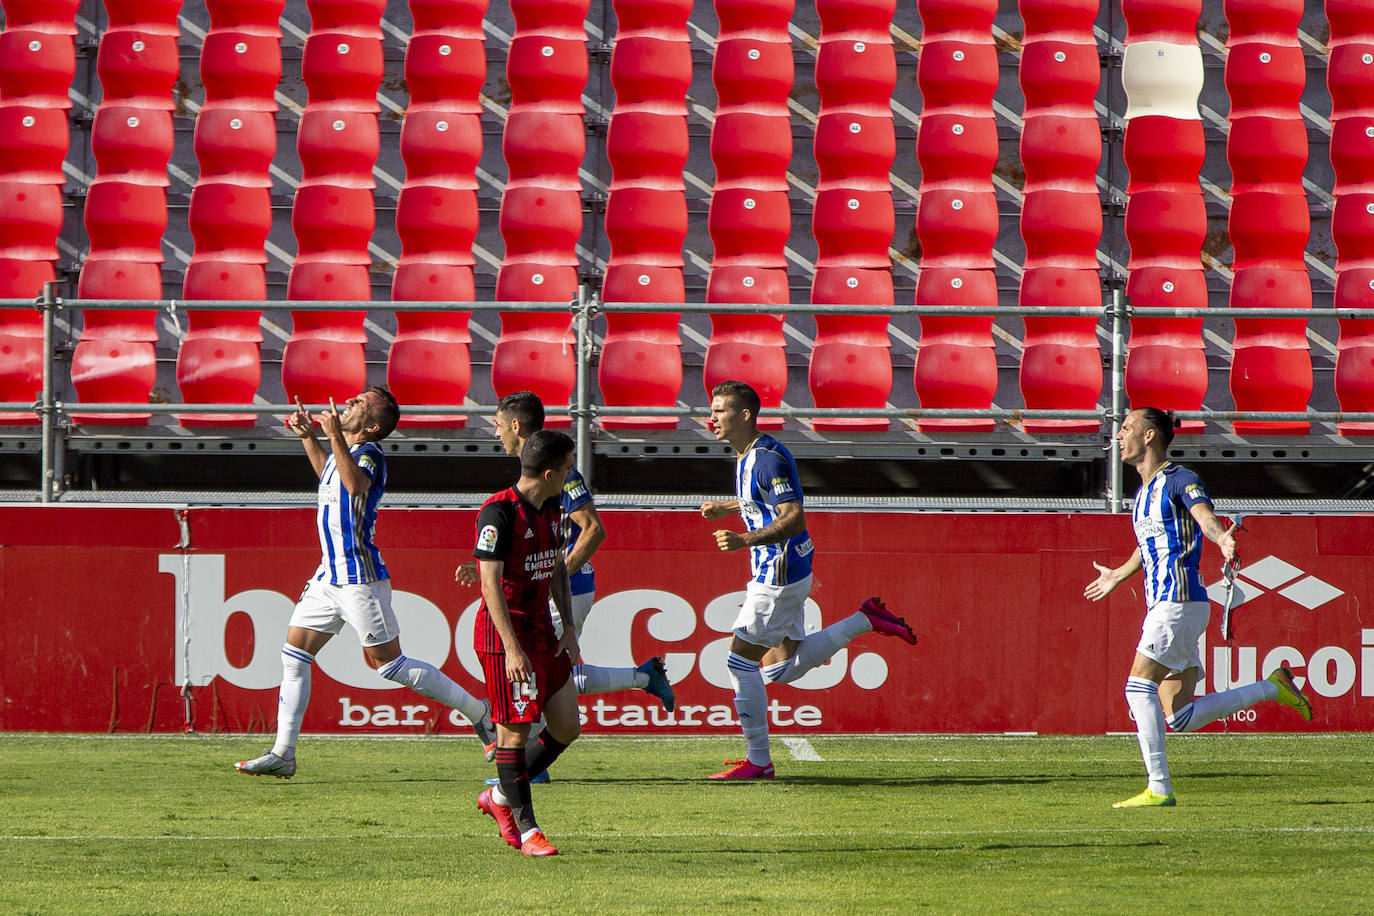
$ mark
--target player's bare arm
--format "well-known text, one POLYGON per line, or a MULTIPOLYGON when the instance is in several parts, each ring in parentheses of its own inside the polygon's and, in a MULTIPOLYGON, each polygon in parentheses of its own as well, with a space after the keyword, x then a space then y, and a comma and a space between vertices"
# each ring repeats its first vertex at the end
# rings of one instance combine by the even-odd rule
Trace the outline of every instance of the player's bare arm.
POLYGON ((312 466, 317 478, 322 476, 328 454, 320 445, 314 431, 314 418, 298 397, 295 399, 296 411, 285 419, 287 427, 301 439, 306 455, 312 466))
POLYGON ((1093 566, 1099 573, 1099 577, 1084 588, 1084 596, 1093 601, 1098 601, 1110 594, 1121 583, 1142 569, 1142 562, 1139 551, 1132 553, 1129 559, 1120 566, 1113 568, 1094 562, 1093 566))
POLYGON ((575 619, 573 614, 568 567, 559 556, 550 586, 550 597, 562 622, 562 634, 555 652, 567 652, 572 663, 576 664, 580 654, 577 638, 575 619))
POLYGON ((567 555, 566 562, 567 570, 578 570, 589 561, 606 537, 606 530, 593 503, 589 503, 570 513, 568 517, 581 528, 580 533, 567 555))
MULTIPOLYGON (((321 427, 328 438, 335 461, 340 481, 351 497, 365 495, 371 487, 371 479, 359 467, 349 451, 349 443, 342 426, 342 422, 337 406, 331 396, 328 410, 321 412, 321 427)), ((354 406, 354 401, 349 401, 350 409, 364 409, 354 406)))
POLYGON ((804 512, 800 501, 793 500, 780 504, 777 508, 778 517, 770 524, 761 529, 740 533, 725 529, 717 530, 714 534, 719 549, 728 552, 744 548, 783 542, 807 529, 804 512))
POLYGON ((703 503, 700 510, 703 517, 707 520, 719 520, 739 511, 738 499, 723 501, 708 501, 703 503))
POLYGON ((479 563, 482 593, 490 618, 501 640, 506 660, 507 679, 513 683, 527 683, 533 672, 532 666, 515 633, 510 614, 501 585, 505 565, 503 561, 482 559, 479 563))
POLYGON ((1207 538, 1217 544, 1226 560, 1230 561, 1235 559, 1237 555, 1237 545, 1233 534, 1234 526, 1230 529, 1226 528, 1210 507, 1203 503, 1197 503, 1190 508, 1190 513, 1198 523, 1201 531, 1207 538))

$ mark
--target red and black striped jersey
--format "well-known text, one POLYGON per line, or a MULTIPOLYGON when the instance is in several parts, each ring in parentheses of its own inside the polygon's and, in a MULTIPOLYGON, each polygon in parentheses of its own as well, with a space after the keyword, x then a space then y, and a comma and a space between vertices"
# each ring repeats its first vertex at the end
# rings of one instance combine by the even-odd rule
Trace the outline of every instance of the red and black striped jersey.
MULTIPOLYGON (((562 551, 561 521, 562 515, 559 498, 550 498, 537 510, 515 487, 491 496, 482 506, 476 523, 477 533, 474 555, 478 560, 498 560, 504 563, 502 588, 516 634, 526 651, 554 645, 556 641, 549 610, 550 585, 562 551)), ((478 652, 502 652, 503 648, 499 635, 492 624, 484 597, 477 619, 473 644, 478 652)))

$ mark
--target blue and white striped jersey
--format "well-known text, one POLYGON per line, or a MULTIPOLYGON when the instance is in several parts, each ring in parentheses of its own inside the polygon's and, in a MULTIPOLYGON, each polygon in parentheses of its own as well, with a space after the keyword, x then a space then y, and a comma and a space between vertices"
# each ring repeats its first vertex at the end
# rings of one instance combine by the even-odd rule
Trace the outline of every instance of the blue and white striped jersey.
MULTIPOLYGON (((560 500, 561 509, 563 514, 562 531, 565 555, 571 552, 582 529, 571 517, 571 513, 594 501, 585 480, 578 470, 574 467, 569 472, 560 500)), ((594 570, 590 560, 577 570, 569 569, 570 585, 570 593, 574 595, 586 594, 595 591, 594 570)))
POLYGON ((1200 527, 1189 511, 1194 504, 1203 503, 1210 508, 1212 503, 1202 482, 1195 473, 1179 465, 1167 463, 1148 481, 1143 483, 1136 494, 1133 509, 1133 522, 1143 564, 1147 608, 1163 602, 1187 602, 1208 600, 1199 573, 1203 536, 1200 527))
POLYGON ((318 487, 317 525, 323 553, 321 564, 314 579, 334 585, 363 584, 387 579, 389 575, 378 549, 373 542, 379 504, 384 494, 386 482, 384 453, 378 443, 369 441, 350 446, 350 453, 360 469, 369 477, 371 484, 366 494, 352 498, 341 481, 333 453, 327 458, 318 487))
MULTIPOLYGON (((801 503, 803 498, 795 461, 787 449, 770 436, 762 433, 736 461, 736 494, 747 531, 762 529, 777 519, 779 506, 792 501, 801 503)), ((808 532, 804 530, 786 541, 750 548, 752 578, 763 585, 786 585, 799 581, 811 574, 813 544, 808 532)))

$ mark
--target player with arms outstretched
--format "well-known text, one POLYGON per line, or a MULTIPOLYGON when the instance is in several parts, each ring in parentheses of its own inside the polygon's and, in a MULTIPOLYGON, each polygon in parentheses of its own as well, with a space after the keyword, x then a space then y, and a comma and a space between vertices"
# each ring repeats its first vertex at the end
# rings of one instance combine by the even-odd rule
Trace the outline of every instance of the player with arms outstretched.
POLYGON ((1194 699, 1195 688, 1203 671, 1198 645, 1207 625, 1211 608, 1199 574, 1203 535, 1217 544, 1228 563, 1237 559, 1237 548, 1233 532, 1221 526, 1202 481, 1191 471, 1167 460, 1167 449, 1173 438, 1174 420, 1165 411, 1148 407, 1130 411, 1117 434, 1122 462, 1137 469, 1143 481, 1134 498, 1133 523, 1139 550, 1116 569, 1093 563, 1100 575, 1083 590, 1086 597, 1098 602, 1131 576, 1143 570, 1148 610, 1125 689, 1148 775, 1148 785, 1140 794, 1114 804, 1117 808, 1175 806, 1165 751, 1165 726, 1180 732, 1192 731, 1262 701, 1271 700, 1295 708, 1306 721, 1312 719, 1312 709, 1285 666, 1277 669, 1265 680, 1194 699))

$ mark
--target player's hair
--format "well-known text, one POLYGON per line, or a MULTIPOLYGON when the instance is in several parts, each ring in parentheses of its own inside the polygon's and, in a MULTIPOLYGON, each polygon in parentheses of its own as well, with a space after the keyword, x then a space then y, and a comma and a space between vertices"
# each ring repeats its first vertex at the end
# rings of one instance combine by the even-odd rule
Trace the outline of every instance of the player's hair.
POLYGON ((574 442, 569 436, 557 430, 538 430, 526 438, 520 453, 521 470, 523 475, 530 477, 538 477, 548 470, 556 469, 574 449, 574 442))
POLYGON ((367 388, 364 393, 372 393, 377 395, 380 400, 380 405, 375 408, 370 419, 380 427, 374 438, 373 441, 379 441, 386 438, 396 429, 400 416, 400 409, 397 400, 387 387, 382 385, 378 385, 367 388))
POLYGON ((519 421, 522 434, 526 435, 543 429, 545 418, 544 407, 539 397, 531 391, 518 391, 498 399, 497 410, 503 413, 510 419, 519 421))
POLYGON ((751 417, 758 419, 761 403, 758 392, 746 383, 736 380, 726 380, 715 385, 711 391, 712 397, 725 397, 732 401, 737 409, 750 411, 751 417))
POLYGON ((1146 426, 1155 430, 1156 434, 1164 449, 1168 448, 1174 437, 1174 429, 1179 425, 1179 421, 1173 416, 1172 412, 1153 407, 1144 407, 1138 409, 1141 422, 1146 426))

